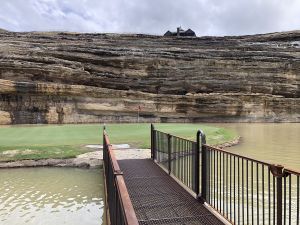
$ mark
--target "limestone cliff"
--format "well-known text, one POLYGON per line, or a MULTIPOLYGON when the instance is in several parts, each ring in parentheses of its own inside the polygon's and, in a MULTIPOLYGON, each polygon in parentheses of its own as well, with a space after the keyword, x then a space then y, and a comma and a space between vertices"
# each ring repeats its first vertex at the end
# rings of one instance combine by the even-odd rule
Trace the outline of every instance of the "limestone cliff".
POLYGON ((142 35, 57 33, 24 33, 0 32, 0 124, 38 123, 132 122, 137 120, 137 112, 140 107, 140 121, 163 122, 237 121, 300 122, 300 93, 299 89, 300 71, 300 31, 247 36, 183 38, 142 35))

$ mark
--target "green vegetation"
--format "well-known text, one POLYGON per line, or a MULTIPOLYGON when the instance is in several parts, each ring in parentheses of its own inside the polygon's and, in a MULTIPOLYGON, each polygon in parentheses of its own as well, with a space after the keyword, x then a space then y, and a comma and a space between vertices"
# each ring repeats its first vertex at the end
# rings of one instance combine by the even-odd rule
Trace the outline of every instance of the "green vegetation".
MULTIPOLYGON (((66 158, 70 158, 83 153, 93 150, 84 147, 88 144, 102 144, 102 126, 93 124, 85 124, 83 125, 50 125, 18 126, 4 126, 0 127, 0 161, 8 161, 24 159, 66 158)), ((206 134, 208 143, 213 145, 223 143, 234 139, 237 135, 234 131, 200 124, 156 124, 155 127, 160 130, 193 140, 196 138, 196 131, 201 128, 206 134)), ((107 124, 107 131, 110 137, 111 143, 116 144, 127 143, 134 147, 141 148, 149 148, 150 144, 150 124, 107 124)))

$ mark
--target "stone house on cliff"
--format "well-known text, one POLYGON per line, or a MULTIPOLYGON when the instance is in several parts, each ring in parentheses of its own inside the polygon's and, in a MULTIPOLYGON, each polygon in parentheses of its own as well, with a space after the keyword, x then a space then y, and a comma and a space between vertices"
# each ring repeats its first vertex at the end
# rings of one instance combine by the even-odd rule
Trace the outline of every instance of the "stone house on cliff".
POLYGON ((186 36, 192 37, 196 37, 196 35, 194 31, 189 28, 190 29, 184 30, 180 27, 178 27, 176 32, 167 31, 164 35, 165 36, 173 36, 188 37, 186 36))

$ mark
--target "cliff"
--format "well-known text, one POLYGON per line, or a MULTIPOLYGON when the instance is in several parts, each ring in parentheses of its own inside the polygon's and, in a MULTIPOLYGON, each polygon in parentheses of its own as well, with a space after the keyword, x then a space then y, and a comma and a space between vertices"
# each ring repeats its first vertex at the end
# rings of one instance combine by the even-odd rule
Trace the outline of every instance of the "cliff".
POLYGON ((95 34, 63 33, 24 33, 0 32, 0 124, 41 123, 133 122, 137 120, 137 112, 140 107, 140 121, 157 122, 243 121, 258 122, 300 122, 299 80, 300 76, 300 31, 247 36, 186 38, 166 37, 143 35, 95 34))

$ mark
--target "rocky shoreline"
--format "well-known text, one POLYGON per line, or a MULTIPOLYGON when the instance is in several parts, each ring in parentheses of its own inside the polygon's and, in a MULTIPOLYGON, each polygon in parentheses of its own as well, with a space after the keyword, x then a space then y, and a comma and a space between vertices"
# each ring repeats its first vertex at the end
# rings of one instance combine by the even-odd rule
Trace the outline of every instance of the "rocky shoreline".
POLYGON ((214 147, 221 148, 221 149, 234 146, 239 144, 241 139, 241 136, 238 136, 238 137, 231 141, 226 142, 218 145, 214 145, 214 147))
MULTIPOLYGON (((51 159, 29 160, 23 160, 8 162, 0 162, 0 168, 15 168, 38 167, 62 167, 85 168, 103 168, 103 154, 101 149, 97 151, 90 152, 77 156, 76 158, 62 159, 51 159)), ((151 157, 150 149, 115 149, 115 155, 118 160, 129 159, 142 159, 151 157)), ((241 138, 240 136, 233 140, 219 145, 215 145, 215 147, 223 149, 224 148, 230 147, 238 144, 241 138)))
POLYGON ((64 167, 85 168, 102 168, 103 163, 102 156, 102 152, 97 151, 95 152, 91 152, 80 155, 75 158, 61 159, 50 159, 28 160, 21 160, 9 162, 0 162, 0 168, 15 168, 36 167, 64 167))

